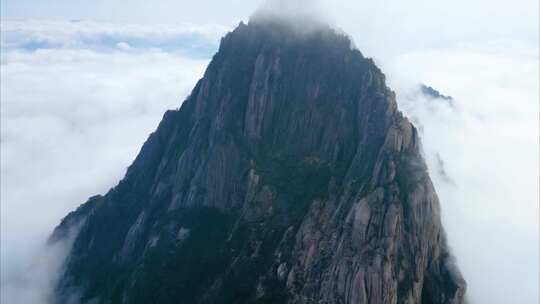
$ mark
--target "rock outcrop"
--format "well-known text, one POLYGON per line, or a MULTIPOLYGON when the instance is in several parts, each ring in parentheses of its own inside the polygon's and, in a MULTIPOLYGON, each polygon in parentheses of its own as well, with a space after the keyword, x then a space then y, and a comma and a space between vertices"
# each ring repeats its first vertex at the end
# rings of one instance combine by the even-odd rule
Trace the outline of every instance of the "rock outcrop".
POLYGON ((438 91, 430 86, 429 86, 422 84, 419 87, 420 91, 426 98, 435 99, 440 99, 446 101, 447 101, 451 106, 453 101, 453 97, 444 95, 442 94, 438 91))
POLYGON ((119 184, 104 195, 94 197, 65 219, 53 235, 52 241, 59 240, 69 227, 78 223, 80 228, 56 291, 57 303, 292 303, 360 303, 457 304, 463 302, 465 283, 452 261, 441 225, 439 202, 421 155, 418 132, 397 109, 394 93, 385 85, 385 76, 372 61, 353 48, 348 37, 324 26, 308 31, 297 31, 286 23, 252 19, 248 25, 242 24, 223 38, 219 50, 191 94, 178 110, 168 111, 157 129, 149 138, 119 184))

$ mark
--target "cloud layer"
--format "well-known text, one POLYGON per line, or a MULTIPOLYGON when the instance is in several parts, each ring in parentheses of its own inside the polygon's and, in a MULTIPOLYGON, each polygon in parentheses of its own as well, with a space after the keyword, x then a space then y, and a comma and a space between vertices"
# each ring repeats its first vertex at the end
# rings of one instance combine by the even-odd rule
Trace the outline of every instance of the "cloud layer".
MULTIPOLYGON (((1 259, 2 303, 27 303, 27 297, 45 295, 43 280, 30 280, 27 275, 33 269, 44 269, 32 264, 37 259, 52 265, 58 265, 54 259, 57 255, 41 255, 45 241, 61 218, 92 195, 105 192, 117 183, 149 134, 155 129, 165 110, 179 107, 205 69, 208 58, 199 59, 185 56, 180 48, 177 52, 165 52, 158 48, 150 48, 131 50, 90 47, 79 43, 80 32, 69 29, 71 23, 42 24, 35 23, 37 29, 25 28, 9 47, 3 48, 1 60, 1 181, 1 259), (26 41, 45 36, 60 40, 62 45, 58 47, 30 50, 23 46, 26 41), (67 28, 65 36, 55 34, 59 28, 67 28), (27 283, 23 289, 20 282, 27 283)), ((91 27, 89 36, 98 37, 114 32, 126 32, 124 27, 120 29, 101 24, 105 30, 99 32, 98 27, 91 27)), ((19 24, 8 24, 1 31, 13 31, 19 24)), ((216 39, 208 38, 207 45, 217 45, 216 39)), ((47 275, 55 272, 48 268, 47 275)))
POLYGON ((2 23, 1 45, 4 50, 22 50, 31 51, 47 49, 81 49, 102 52, 120 50, 126 51, 157 50, 173 53, 178 53, 191 57, 206 58, 210 57, 218 46, 219 39, 229 28, 211 24, 202 26, 184 23, 162 24, 154 24, 150 25, 127 23, 120 24, 79 20, 73 20, 69 22, 49 20, 9 20, 2 23))
MULTIPOLYGON (((491 2, 486 11, 478 0, 468 3, 460 0, 450 7, 418 0, 405 4, 364 2, 360 5, 347 0, 338 0, 332 5, 323 0, 319 5, 352 37, 363 53, 374 57, 388 77, 389 85, 396 90, 400 107, 421 130, 425 153, 443 207, 443 220, 460 267, 469 283, 469 295, 473 303, 507 304, 512 303, 534 304, 539 302, 538 193, 539 174, 538 85, 539 81, 537 29, 531 29, 530 9, 538 6, 524 0, 504 10, 502 1, 491 2), (425 83, 454 98, 452 108, 442 100, 427 100, 418 90, 418 83, 425 83), (471 26, 472 18, 480 19, 478 27, 471 26), (514 22, 523 11, 523 22, 514 22)), ((120 179, 150 132, 154 130, 166 109, 177 108, 202 74, 226 27, 179 24, 158 25, 80 21, 24 21, 2 21, 1 90, 1 238, 2 302, 22 297, 33 286, 36 295, 43 295, 46 284, 24 279, 44 241, 62 217, 92 195, 105 192, 120 179), (28 282, 23 289, 19 282, 28 282)))
POLYGON ((539 170, 539 91, 538 49, 534 46, 516 41, 494 41, 487 44, 462 46, 454 48, 425 50, 396 57, 394 62, 387 64, 390 77, 390 85, 396 88, 401 109, 410 117, 420 130, 426 156, 434 183, 441 199, 443 221, 459 264, 468 282, 471 303, 537 303, 539 299, 539 170), (410 88, 412 78, 428 83, 454 98, 452 108, 446 100, 428 100, 410 88))

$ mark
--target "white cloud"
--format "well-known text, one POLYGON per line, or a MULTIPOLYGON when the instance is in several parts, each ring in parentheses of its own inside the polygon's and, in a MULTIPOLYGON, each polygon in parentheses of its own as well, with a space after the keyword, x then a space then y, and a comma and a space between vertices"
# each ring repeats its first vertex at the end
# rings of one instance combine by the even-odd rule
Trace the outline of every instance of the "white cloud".
POLYGON ((296 20, 300 22, 305 21, 305 18, 320 20, 326 18, 323 8, 322 1, 318 0, 298 0, 294 1, 280 0, 266 0, 253 15, 266 15, 275 18, 285 18, 289 20, 296 20))
POLYGON ((61 275, 62 266, 73 244, 77 231, 79 227, 72 227, 68 234, 66 239, 49 244, 41 244, 37 249, 39 253, 35 255, 30 264, 22 271, 17 272, 3 279, 1 287, 0 301, 4 303, 29 303, 42 304, 52 302, 55 285, 61 275))
POLYGON ((539 2, 534 0, 516 0, 510 4, 505 0, 465 0, 443 1, 412 0, 406 1, 381 0, 377 1, 361 0, 325 0, 323 3, 325 12, 334 19, 335 23, 355 38, 356 43, 365 54, 376 57, 393 56, 416 50, 438 47, 445 48, 464 41, 485 42, 494 40, 502 37, 530 41, 538 44, 538 20, 539 2))
POLYGON ((539 97, 538 86, 539 81, 538 52, 537 46, 517 41, 507 40, 452 48, 425 50, 397 56, 394 61, 386 63, 391 86, 397 88, 400 107, 421 128, 424 147, 432 176, 441 199, 443 221, 459 264, 469 284, 469 296, 473 303, 520 303, 533 304, 539 302, 539 186, 539 97), (411 79, 425 82, 454 97, 454 110, 444 100, 428 100, 410 95, 411 79), (449 183, 438 173, 437 153, 442 158, 446 172, 454 183, 449 183))
MULTIPOLYGON (((155 129, 165 110, 179 107, 205 69, 208 59, 195 59, 154 49, 125 52, 120 50, 103 52, 97 50, 64 47, 31 51, 13 48, 2 52, 1 62, 1 189, 1 260, 2 302, 10 297, 19 296, 21 274, 28 270, 36 255, 43 251, 43 244, 61 218, 92 195, 105 192, 117 183, 149 134, 155 129)), ((25 287, 28 295, 43 295, 43 281, 26 280, 33 284, 25 287)))
POLYGON ((128 43, 124 42, 118 42, 116 45, 117 48, 121 50, 127 51, 131 49, 130 45, 128 43))
MULTIPOLYGON (((377 55, 371 50, 390 52, 403 51, 404 47, 424 47, 435 46, 466 39, 491 39, 502 36, 525 37, 535 41, 537 37, 539 2, 534 0, 515 0, 510 3, 506 0, 465 0, 443 1, 412 0, 406 1, 380 0, 290 0, 288 5, 299 6, 297 2, 322 11, 347 32, 357 37, 357 44, 370 55, 377 55)), ((3 0, 1 13, 3 18, 47 18, 95 20, 124 22, 193 22, 199 24, 219 23, 234 27, 241 20, 246 21, 255 9, 268 0, 232 0, 226 1, 204 0, 193 1, 171 0, 157 0, 150 2, 143 0, 96 0, 92 1, 80 0, 3 0)), ((283 0, 269 0, 273 2, 278 2, 283 0)))
POLYGON ((158 49, 168 52, 179 52, 187 56, 206 57, 211 56, 217 47, 221 36, 228 31, 228 27, 217 25, 198 25, 186 23, 162 23, 149 25, 128 23, 123 24, 88 21, 82 21, 26 20, 9 20, 2 21, 2 28, 1 45, 4 50, 21 50, 32 51, 40 49, 82 49, 98 51, 113 51, 119 47, 124 48, 128 46, 133 49, 158 49))

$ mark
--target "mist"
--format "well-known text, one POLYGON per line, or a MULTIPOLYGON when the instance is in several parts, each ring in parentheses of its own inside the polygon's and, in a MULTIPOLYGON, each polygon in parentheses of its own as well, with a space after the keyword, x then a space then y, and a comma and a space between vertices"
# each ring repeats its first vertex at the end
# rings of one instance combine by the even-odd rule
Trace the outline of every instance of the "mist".
POLYGON ((61 19, 92 18, 99 20, 112 18, 120 22, 19 20, 5 21, 6 17, 27 18, 36 17, 20 8, 32 0, 2 3, 1 108, 1 300, 23 299, 23 291, 38 300, 46 297, 57 274, 68 245, 44 251, 45 241, 62 217, 93 195, 105 192, 118 182, 150 132, 155 129, 165 110, 178 107, 203 72, 218 44, 220 36, 241 20, 248 20, 257 5, 262 5, 256 14, 285 16, 290 20, 307 17, 329 23, 349 34, 363 54, 373 58, 386 75, 390 87, 396 91, 399 107, 420 131, 425 157, 441 202, 443 222, 456 262, 468 283, 468 296, 471 303, 515 303, 534 304, 539 302, 539 134, 538 2, 520 0, 510 6, 506 1, 459 0, 449 3, 430 3, 418 0, 402 3, 386 1, 236 1, 231 4, 213 4, 219 13, 207 9, 209 2, 194 4, 164 1, 150 8, 138 2, 134 3, 131 16, 123 15, 126 2, 116 1, 85 9, 86 3, 76 5, 56 0, 48 6, 67 9, 54 10, 33 2, 37 16, 61 19), (452 105, 444 100, 426 98, 417 88, 422 82, 453 98, 452 105), (173 21, 191 21, 199 24, 178 24, 173 21), (45 280, 27 275, 41 273, 45 280), (37 270, 40 264, 51 266, 37 270))
POLYGON ((68 255, 79 229, 81 222, 71 228, 64 239, 44 243, 37 247, 39 253, 30 259, 31 263, 24 270, 8 276, 2 283, 2 293, 0 299, 3 303, 49 303, 53 302, 53 295, 56 285, 64 270, 64 262, 68 255))
POLYGON ((468 283, 468 295, 472 303, 537 303, 539 282, 538 203, 539 160, 538 108, 538 53, 525 45, 501 43, 489 46, 465 46, 450 50, 433 50, 399 56, 390 69, 390 86, 397 88, 399 106, 419 129, 430 173, 441 200, 443 223, 458 264, 468 283), (451 105, 447 100, 426 98, 410 85, 410 78, 431 83, 444 94, 454 96, 451 105))
POLYGON ((323 10, 322 1, 318 0, 300 0, 296 1, 276 0, 267 0, 261 4, 261 5, 253 14, 251 18, 264 18, 282 20, 292 22, 294 22, 299 25, 315 21, 323 23, 329 21, 323 10))

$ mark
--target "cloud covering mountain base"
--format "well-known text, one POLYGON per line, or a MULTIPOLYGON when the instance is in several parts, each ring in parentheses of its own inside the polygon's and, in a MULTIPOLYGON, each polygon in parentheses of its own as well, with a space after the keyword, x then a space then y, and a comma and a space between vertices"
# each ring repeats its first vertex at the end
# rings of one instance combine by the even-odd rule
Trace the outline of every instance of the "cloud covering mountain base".
MULTIPOLYGON (((95 23, 28 21, 30 22, 2 22, 1 87, 1 188, 1 300, 5 303, 26 301, 25 294, 45 297, 51 285, 42 283, 54 277, 55 267, 38 270, 46 279, 26 279, 28 273, 36 273, 35 260, 57 267, 63 250, 42 254, 43 243, 62 217, 92 195, 105 192, 119 180, 149 133, 154 130, 166 109, 177 108, 202 74, 225 27, 178 26, 164 34, 163 26, 149 27, 95 23)), ((367 52, 387 74, 390 86, 397 91, 399 106, 421 131, 426 157, 441 201, 444 225, 461 269, 469 285, 468 293, 472 303, 538 303, 538 257, 538 167, 539 141, 538 118, 538 44, 520 40, 485 40, 443 47, 409 46, 402 52, 381 50, 365 36, 350 30, 358 45, 374 45, 367 52), (420 81, 454 97, 452 108, 443 100, 429 100, 417 92, 420 81)))

